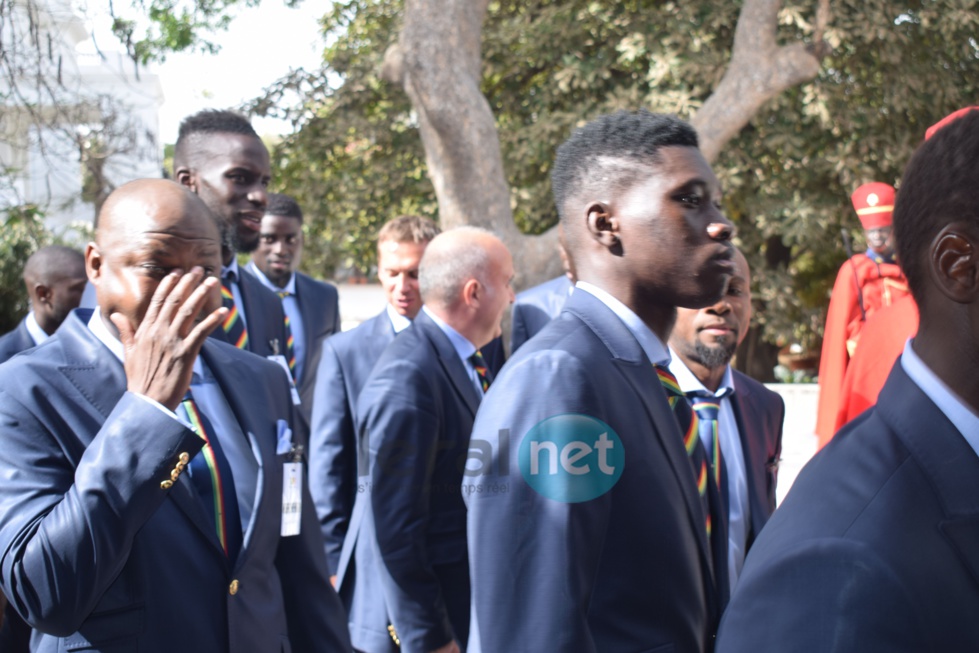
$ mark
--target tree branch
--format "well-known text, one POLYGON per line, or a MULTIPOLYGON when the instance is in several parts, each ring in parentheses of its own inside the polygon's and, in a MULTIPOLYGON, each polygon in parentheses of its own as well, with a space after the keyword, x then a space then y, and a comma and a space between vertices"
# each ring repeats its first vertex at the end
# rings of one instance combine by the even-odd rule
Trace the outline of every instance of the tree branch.
POLYGON ((730 65, 720 83, 692 120, 699 133, 702 151, 709 162, 715 160, 724 145, 740 131, 763 105, 787 89, 815 78, 818 74, 822 60, 829 52, 829 47, 822 38, 830 18, 829 0, 819 0, 814 34, 815 40, 810 46, 800 43, 778 46, 776 42, 778 13, 781 6, 781 0, 746 0, 739 17, 730 65))

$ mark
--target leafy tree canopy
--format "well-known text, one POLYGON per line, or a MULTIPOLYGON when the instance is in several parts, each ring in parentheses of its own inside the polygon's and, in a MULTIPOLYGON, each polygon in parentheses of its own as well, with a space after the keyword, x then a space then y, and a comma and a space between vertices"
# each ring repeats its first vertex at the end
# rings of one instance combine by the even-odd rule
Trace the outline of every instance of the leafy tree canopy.
MULTIPOLYGON (((725 187, 725 210, 738 227, 738 241, 752 264, 757 323, 767 341, 813 343, 820 335, 829 288, 845 256, 839 229, 852 230, 860 247, 859 224, 847 198, 856 186, 871 179, 899 184, 900 172, 927 127, 955 108, 976 102, 979 80, 978 15, 971 0, 837 0, 825 38, 833 49, 816 81, 790 90, 761 110, 736 139, 728 143, 714 166, 725 187)), ((499 0, 491 4, 483 31, 483 90, 496 117, 516 222, 527 233, 541 232, 557 222, 548 178, 553 152, 575 126, 603 112, 641 107, 692 117, 717 84, 728 65, 740 3, 646 0, 601 3, 593 0, 499 0)), ((297 196, 309 216, 306 267, 315 274, 344 263, 368 269, 372 262, 371 236, 384 221, 404 211, 436 216, 437 208, 411 106, 403 91, 379 78, 387 47, 396 40, 403 8, 401 0, 346 0, 334 2, 322 21, 327 43, 323 70, 284 78, 252 107, 258 112, 291 117, 299 129, 275 149, 276 185, 297 196), (297 93, 303 101, 283 107, 283 99, 297 93)), ((780 37, 803 41, 812 37, 815 2, 786 1, 780 13, 780 37)))

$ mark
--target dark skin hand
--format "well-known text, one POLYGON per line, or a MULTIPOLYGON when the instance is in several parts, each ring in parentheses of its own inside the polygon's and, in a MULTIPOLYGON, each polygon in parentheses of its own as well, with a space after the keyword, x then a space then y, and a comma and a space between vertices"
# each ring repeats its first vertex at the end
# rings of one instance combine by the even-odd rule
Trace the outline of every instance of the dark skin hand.
POLYGON ((128 391, 143 395, 159 403, 172 411, 179 405, 190 385, 193 365, 205 340, 227 315, 228 309, 221 307, 198 321, 207 302, 208 294, 217 291, 219 280, 214 277, 204 278, 204 269, 195 266, 188 274, 176 269, 165 276, 154 293, 145 315, 137 329, 121 312, 108 316, 118 330, 125 352, 125 369, 128 391))

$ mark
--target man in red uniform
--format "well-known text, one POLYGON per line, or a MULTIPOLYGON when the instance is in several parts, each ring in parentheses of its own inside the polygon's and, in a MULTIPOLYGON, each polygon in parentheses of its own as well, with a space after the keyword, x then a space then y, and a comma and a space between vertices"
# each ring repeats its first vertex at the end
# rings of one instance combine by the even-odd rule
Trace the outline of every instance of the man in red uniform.
POLYGON ((883 183, 873 182, 860 186, 850 198, 861 222, 868 247, 866 253, 853 255, 840 269, 833 289, 827 314, 819 372, 820 390, 816 430, 820 448, 833 437, 842 400, 841 388, 848 363, 859 345, 860 334, 867 319, 879 309, 890 305, 909 294, 906 280, 901 269, 894 259, 894 243, 892 229, 892 216, 895 192, 893 187, 883 183))

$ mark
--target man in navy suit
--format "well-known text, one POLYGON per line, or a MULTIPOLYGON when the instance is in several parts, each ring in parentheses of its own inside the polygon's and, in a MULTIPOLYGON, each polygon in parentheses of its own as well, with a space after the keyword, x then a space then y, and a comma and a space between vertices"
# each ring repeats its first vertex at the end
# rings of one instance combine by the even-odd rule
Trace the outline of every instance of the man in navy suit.
POLYGON ((747 261, 740 251, 735 252, 736 269, 721 300, 703 309, 677 308, 677 319, 670 336, 671 370, 701 419, 700 433, 711 464, 711 476, 723 486, 719 489, 727 505, 727 595, 734 589, 742 568, 746 552, 775 509, 777 466, 781 451, 782 427, 785 409, 781 397, 754 380, 730 367, 730 361, 747 332, 751 316, 750 274, 747 261))
POLYGON ((229 111, 205 110, 184 119, 181 123, 174 153, 174 178, 200 196, 222 224, 222 297, 230 312, 228 318, 211 335, 263 357, 285 356, 288 339, 281 302, 276 294, 266 288, 250 273, 238 267, 236 254, 253 252, 258 246, 261 224, 267 205, 267 187, 271 175, 268 150, 245 117, 229 111))
POLYGON ((303 214, 297 202, 290 195, 270 194, 266 213, 262 220, 259 243, 248 268, 263 285, 281 297, 284 312, 288 318, 293 345, 286 347, 286 355, 302 400, 301 409, 308 421, 311 413, 316 374, 324 340, 329 336, 340 331, 340 316, 337 290, 333 285, 316 280, 298 271, 303 245, 303 214))
POLYGON ((438 226, 428 218, 405 214, 389 221, 379 230, 377 238, 377 273, 386 298, 385 309, 352 330, 337 334, 325 341, 316 382, 310 450, 310 487, 326 543, 327 556, 339 593, 348 613, 351 639, 357 650, 378 653, 396 649, 387 628, 390 622, 382 600, 372 600, 382 594, 372 549, 363 547, 357 552, 351 540, 345 557, 341 557, 359 489, 358 478, 367 475, 367 454, 356 436, 357 400, 372 368, 395 335, 408 327, 421 309, 422 303, 418 282, 418 268, 426 246, 439 232, 438 226), (355 583, 361 589, 354 593, 355 583))
POLYGON ((0 426, 5 444, 0 449, 0 578, 11 603, 34 629, 33 651, 170 651, 179 632, 185 648, 197 651, 349 651, 341 606, 331 587, 314 512, 290 453, 293 408, 280 367, 206 337, 227 313, 219 304, 220 236, 209 211, 195 195, 169 180, 139 180, 120 187, 104 203, 95 240, 86 249, 87 271, 98 292, 98 310, 77 309, 48 342, 0 367, 0 426))
MULTIPOLYGON (((357 500, 366 512, 355 534, 357 548, 370 547, 375 552, 383 595, 373 599, 386 606, 392 625, 391 633, 405 653, 448 653, 464 649, 468 637, 470 591, 465 510, 460 490, 475 412, 491 379, 479 349, 500 335, 502 315, 515 298, 510 284, 514 274, 511 256, 502 242, 485 230, 467 226, 441 233, 427 247, 419 268, 419 282, 424 306, 411 325, 387 347, 368 378, 358 402, 358 431, 369 444, 369 485, 357 500)), ((364 590, 355 583, 354 592, 364 590)))
POLYGON ((39 345, 54 333, 67 316, 70 311, 78 307, 86 282, 84 259, 80 252, 64 246, 47 246, 38 250, 28 258, 23 273, 23 277, 32 310, 21 320, 16 329, 0 337, 0 362, 4 362, 19 352, 39 345))
POLYGON ((558 249, 564 271, 563 275, 518 293, 512 309, 511 317, 510 354, 514 353, 528 340, 541 330, 545 325, 558 316, 571 293, 576 279, 573 266, 566 252, 564 243, 560 241, 558 249))
POLYGON ((979 353, 979 111, 973 109, 943 124, 917 149, 904 173, 893 216, 898 255, 920 313, 920 327, 893 367, 876 405, 845 427, 807 465, 753 547, 719 633, 717 651, 979 651, 979 470, 979 392, 974 365, 979 353))
MULTIPOLYGON (((78 307, 87 281, 84 258, 77 250, 61 246, 47 246, 38 250, 28 258, 23 273, 23 277, 32 310, 21 321, 16 329, 0 337, 0 362, 4 362, 16 354, 41 344, 53 335, 71 311, 78 307)), ((30 629, 0 593, 0 651, 7 653, 25 652, 29 650, 30 629)))
POLYGON ((467 502, 473 606, 469 653, 509 651, 608 653, 665 650, 691 653, 708 649, 720 609, 708 537, 708 518, 684 440, 660 378, 668 380, 666 339, 680 305, 699 307, 718 301, 733 270, 730 223, 719 210, 720 185, 698 148, 696 131, 675 117, 644 112, 604 115, 575 132, 559 149, 551 175, 556 204, 578 281, 561 314, 510 359, 480 407, 470 445, 472 455, 463 489, 467 502))

